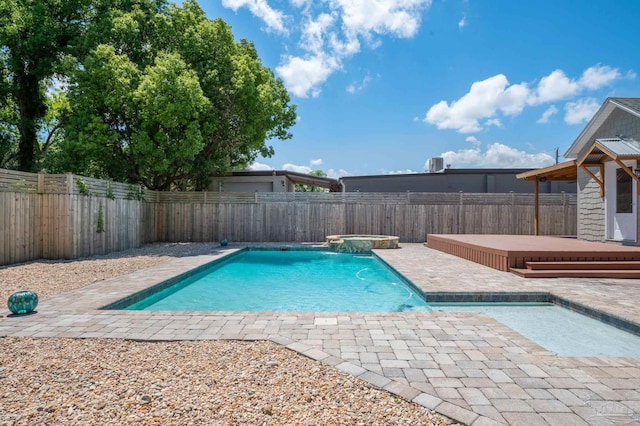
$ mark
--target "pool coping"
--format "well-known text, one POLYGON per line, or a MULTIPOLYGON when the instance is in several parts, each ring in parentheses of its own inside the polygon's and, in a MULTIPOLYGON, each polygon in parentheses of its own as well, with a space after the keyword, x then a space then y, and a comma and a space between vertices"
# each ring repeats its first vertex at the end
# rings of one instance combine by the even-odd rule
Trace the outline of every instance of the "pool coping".
MULTIPOLYGON (((632 394, 606 399, 607 392, 622 392, 626 386, 640 387, 640 360, 636 358, 579 358, 557 357, 485 315, 463 313, 385 313, 195 312, 111 311, 98 309, 119 299, 123 293, 135 294, 161 282, 171 273, 200 267, 238 251, 239 247, 227 247, 209 255, 177 259, 165 264, 104 281, 44 300, 39 307, 40 313, 20 318, 10 317, 0 318, 0 336, 121 338, 146 341, 216 339, 249 340, 270 340, 311 358, 333 366, 388 391, 466 424, 486 424, 517 423, 518 419, 537 419, 549 422, 561 414, 567 419, 587 421, 596 414, 600 420, 606 418, 598 404, 610 402, 631 411, 633 421, 640 420, 640 395, 632 394), (579 405, 571 405, 567 395, 541 399, 535 389, 569 390, 551 384, 552 377, 555 381, 573 379, 573 386, 594 384, 589 390, 592 394, 579 405), (529 393, 528 398, 497 398, 495 402, 482 393, 487 389, 503 390, 516 387, 529 393), (624 379, 612 374, 607 380, 587 374, 594 368, 631 371, 624 379), (474 362, 494 367, 482 370, 497 376, 474 379, 466 366, 474 362), (505 364, 524 377, 498 378, 499 365, 505 364), (443 376, 424 379, 416 366, 428 364, 430 374, 439 371, 443 376), (378 353, 378 364, 363 362, 373 353, 378 353), (468 359, 445 359, 451 353, 468 359), (420 339, 408 339, 412 330, 420 339), (477 340, 459 340, 467 334, 477 340), (385 349, 384 353, 371 352, 367 349, 385 349), (428 330, 439 338, 426 337, 428 330), (546 381, 546 388, 535 388, 544 384, 538 381, 546 381), (406 323, 416 329, 401 328, 406 323), (360 339, 364 343, 352 348, 360 339), (613 385, 620 381, 620 390, 613 385), (451 397, 456 391, 460 398, 451 397), (335 338, 343 334, 349 338, 335 338)), ((388 251, 375 251, 388 264, 427 294, 472 298, 473 292, 425 291, 423 282, 416 284, 393 260, 388 251)), ((418 255, 434 255, 453 263, 466 262, 413 247, 418 255)), ((574 306, 587 306, 583 302, 547 292, 574 306)), ((612 313, 603 312, 612 317, 630 321, 612 313)), ((574 390, 574 399, 580 395, 574 390)))

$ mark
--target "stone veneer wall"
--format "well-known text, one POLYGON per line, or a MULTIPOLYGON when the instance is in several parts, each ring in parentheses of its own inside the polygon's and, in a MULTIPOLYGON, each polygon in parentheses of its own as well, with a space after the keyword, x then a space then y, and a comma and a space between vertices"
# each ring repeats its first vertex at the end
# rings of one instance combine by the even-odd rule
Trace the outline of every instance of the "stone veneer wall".
MULTIPOLYGON (((605 223, 604 200, 600 196, 600 187, 579 167, 577 187, 578 219, 577 226, 578 238, 590 241, 605 241, 605 223)), ((616 108, 595 133, 593 139, 604 138, 613 138, 622 135, 627 138, 632 138, 640 142, 640 118, 616 108)), ((577 158, 581 158, 584 153, 592 147, 589 143, 583 150, 577 158)), ((599 169, 595 168, 590 169, 596 176, 600 177, 599 169)))

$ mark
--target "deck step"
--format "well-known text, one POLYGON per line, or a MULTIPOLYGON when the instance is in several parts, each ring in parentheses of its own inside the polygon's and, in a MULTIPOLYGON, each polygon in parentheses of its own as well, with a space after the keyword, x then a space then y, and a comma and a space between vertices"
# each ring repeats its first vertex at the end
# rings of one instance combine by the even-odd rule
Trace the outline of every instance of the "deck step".
POLYGON ((594 269, 576 269, 554 270, 536 270, 520 268, 511 268, 510 272, 525 278, 613 278, 636 279, 640 279, 640 270, 636 270, 594 269))
POLYGON ((530 261, 526 263, 527 268, 533 270, 617 270, 640 270, 640 261, 530 261))

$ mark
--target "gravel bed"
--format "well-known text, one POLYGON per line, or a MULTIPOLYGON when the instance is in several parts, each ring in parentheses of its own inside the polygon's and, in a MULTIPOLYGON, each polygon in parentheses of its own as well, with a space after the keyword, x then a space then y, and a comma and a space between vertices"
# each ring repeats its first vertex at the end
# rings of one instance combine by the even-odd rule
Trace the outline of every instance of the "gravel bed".
MULTIPOLYGON (((143 342, 109 339, 42 339, 0 337, 0 426, 41 424, 62 425, 139 425, 313 425, 317 424, 406 425, 449 425, 452 421, 427 409, 375 388, 360 380, 270 342, 207 341, 143 342)), ((0 295, 4 301, 14 290, 29 289, 36 291, 41 299, 98 281, 162 263, 176 257, 207 253, 218 244, 154 244, 138 249, 74 261, 38 261, 0 268, 0 295)))
POLYGON ((0 300, 4 304, 9 296, 13 293, 20 290, 31 290, 36 292, 40 300, 67 291, 85 286, 98 281, 126 274, 142 269, 161 264, 175 258, 210 253, 212 249, 219 247, 218 243, 164 243, 146 245, 141 248, 112 253, 108 255, 92 257, 73 261, 55 260, 39 260, 8 266, 0 267, 0 300))

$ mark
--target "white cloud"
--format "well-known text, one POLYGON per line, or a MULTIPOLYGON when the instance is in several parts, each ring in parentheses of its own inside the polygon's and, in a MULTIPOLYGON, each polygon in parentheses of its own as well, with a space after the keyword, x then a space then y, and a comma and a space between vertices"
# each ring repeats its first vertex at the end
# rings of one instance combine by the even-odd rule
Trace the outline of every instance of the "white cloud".
MULTIPOLYGON (((343 58, 347 58, 356 54, 361 51, 361 45, 357 37, 352 35, 348 37, 343 40, 335 33, 331 33, 328 38, 329 40, 327 50, 331 52, 336 56, 343 58)), ((370 44, 370 47, 373 49, 378 46, 370 44)))
POLYGON ((387 175, 406 174, 413 174, 420 173, 420 172, 412 170, 413 169, 400 169, 402 170, 388 171, 383 170, 382 174, 387 175))
POLYGON ((335 21, 335 15, 326 13, 322 13, 315 19, 309 19, 303 26, 300 44, 305 50, 316 53, 320 53, 325 43, 325 34, 328 29, 332 27, 335 21))
POLYGON ((482 128, 478 120, 493 117, 499 109, 506 114, 513 114, 522 110, 525 104, 528 90, 525 84, 519 84, 508 87, 508 80, 502 73, 485 80, 473 83, 469 92, 457 101, 453 101, 450 106, 446 101, 441 101, 430 108, 425 117, 425 121, 432 124, 436 124, 439 129, 455 129, 462 133, 479 132, 482 128))
MULTIPOLYGON (((435 125, 440 129, 454 129, 461 133, 471 133, 481 131, 484 127, 492 125, 501 125, 498 115, 502 114, 512 116, 520 114, 526 107, 572 98, 585 91, 599 89, 622 77, 618 69, 599 64, 586 69, 578 80, 569 78, 562 70, 555 70, 548 75, 541 78, 537 86, 525 82, 510 85, 505 75, 499 74, 473 83, 468 93, 457 100, 449 103, 443 100, 431 106, 425 116, 424 121, 435 125), (484 125, 479 124, 484 119, 484 125)), ((538 122, 546 122, 555 112, 551 108, 546 111, 538 122)), ((572 111, 576 110, 579 106, 573 105, 567 108, 572 111)), ((570 114, 571 120, 575 120, 574 115, 570 114)))
POLYGON ((266 0, 222 0, 222 6, 237 11, 240 7, 245 7, 249 9, 251 13, 265 22, 270 30, 285 34, 288 32, 284 23, 284 14, 280 11, 272 9, 269 5, 266 0))
POLYGON ((292 5, 296 7, 301 7, 305 6, 310 3, 311 3, 312 0, 289 0, 292 5))
POLYGON ((541 117, 537 121, 537 123, 548 123, 550 117, 558 113, 559 112, 558 108, 554 105, 551 105, 548 109, 544 111, 541 117))
POLYGON ((466 16, 463 16, 461 20, 458 22, 458 26, 460 30, 467 26, 466 20, 466 16))
POLYGON ((336 169, 330 169, 325 172, 328 178, 329 177, 335 179, 346 176, 350 176, 353 174, 344 169, 334 170, 336 169))
MULTIPOLYGON (((320 158, 310 160, 309 165, 298 165, 291 163, 286 163, 281 166, 279 170, 286 170, 301 173, 307 174, 314 170, 317 170, 319 166, 323 164, 323 160, 320 158)), ((267 171, 276 170, 274 167, 267 164, 258 162, 253 162, 248 168, 249 170, 260 171, 267 171)), ((345 170, 341 170, 336 172, 332 169, 332 173, 343 173, 340 175, 344 176, 349 174, 345 170)), ((327 172, 328 177, 336 177, 338 176, 333 176, 327 172)))
POLYGON ((407 38, 412 37, 416 34, 421 22, 422 11, 431 4, 431 0, 330 0, 330 3, 340 9, 344 28, 346 33, 360 34, 366 38, 371 37, 372 33, 383 34, 389 33, 401 38, 407 38))
MULTIPOLYGON (((372 50, 382 43, 381 37, 411 38, 417 34, 424 10, 430 6, 432 0, 329 0, 314 3, 302 0, 290 0, 300 14, 294 19, 300 22, 300 39, 298 43, 301 52, 284 55, 276 69, 277 74, 282 78, 288 90, 296 96, 304 98, 319 96, 322 86, 331 74, 341 69, 344 60, 360 52, 362 40, 372 50)), ((224 0, 223 5, 243 6, 248 7, 254 14, 255 4, 265 2, 265 0, 224 0)), ((358 90, 359 85, 353 84, 347 89, 354 92, 358 90)), ((285 17, 281 16, 279 22, 284 22, 285 17)))
POLYGON ((621 75, 618 69, 615 69, 605 65, 596 65, 585 70, 580 80, 580 85, 588 89, 594 90, 611 83, 611 82, 621 78, 621 75))
POLYGON ((311 172, 312 170, 309 166, 297 165, 291 163, 287 163, 282 166, 282 170, 285 170, 299 173, 303 173, 307 174, 311 172))
POLYGON ((626 77, 625 78, 629 80, 634 80, 637 76, 637 75, 634 70, 630 70, 626 73, 626 77))
POLYGON ((354 82, 347 86, 346 91, 352 94, 363 90, 368 84, 372 79, 368 74, 367 76, 365 76, 361 82, 354 81, 354 82))
POLYGON ((448 151, 441 154, 445 164, 450 164, 455 168, 539 168, 548 166, 554 164, 554 160, 550 155, 543 153, 531 154, 497 142, 487 146, 485 152, 479 147, 468 149, 464 149, 456 151, 448 151))
POLYGON ((562 70, 556 70, 541 79, 536 90, 535 97, 530 101, 535 104, 539 104, 547 102, 551 102, 566 98, 578 94, 581 88, 580 85, 577 81, 569 79, 562 70))
POLYGON ((594 98, 584 98, 574 102, 568 102, 565 106, 565 114, 564 121, 568 124, 578 124, 589 121, 598 110, 600 106, 599 102, 594 98))
POLYGON ((252 170, 257 171, 261 171, 274 170, 274 168, 273 167, 263 163, 255 162, 249 166, 249 169, 252 170))
POLYGON ((291 163, 286 163, 282 165, 281 169, 295 172, 308 174, 314 170, 318 170, 318 166, 323 165, 323 160, 319 158, 310 160, 309 165, 298 165, 291 163))
POLYGON ((290 56, 285 59, 284 64, 277 67, 276 70, 285 83, 288 89, 295 95, 302 98, 313 97, 317 97, 321 91, 320 87, 335 70, 340 69, 341 65, 338 59, 320 53, 316 55, 304 58, 290 56))
POLYGON ((481 145, 481 141, 479 140, 474 136, 470 136, 466 138, 465 141, 469 142, 475 146, 478 147, 481 145))

